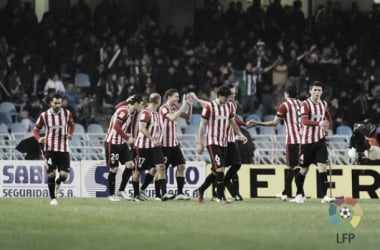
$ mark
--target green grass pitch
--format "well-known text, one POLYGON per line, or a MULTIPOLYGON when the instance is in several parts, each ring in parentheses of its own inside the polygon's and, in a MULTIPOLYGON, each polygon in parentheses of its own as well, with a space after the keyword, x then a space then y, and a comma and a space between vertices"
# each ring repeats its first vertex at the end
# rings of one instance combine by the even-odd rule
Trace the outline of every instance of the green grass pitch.
POLYGON ((358 200, 364 212, 358 227, 344 232, 330 224, 328 217, 329 204, 321 204, 319 200, 311 199, 302 204, 295 204, 272 199, 247 199, 242 202, 234 202, 228 206, 207 200, 205 204, 199 204, 195 200, 159 202, 155 201, 139 202, 124 201, 113 203, 104 198, 61 198, 58 206, 50 206, 48 198, 0 198, 0 250, 47 250, 76 249, 87 250, 102 249, 106 250, 157 249, 173 250, 192 249, 222 250, 227 249, 248 250, 274 249, 278 250, 297 249, 352 249, 373 250, 380 248, 380 200, 358 200), (345 232, 355 235, 354 240, 342 242, 342 236, 345 232))

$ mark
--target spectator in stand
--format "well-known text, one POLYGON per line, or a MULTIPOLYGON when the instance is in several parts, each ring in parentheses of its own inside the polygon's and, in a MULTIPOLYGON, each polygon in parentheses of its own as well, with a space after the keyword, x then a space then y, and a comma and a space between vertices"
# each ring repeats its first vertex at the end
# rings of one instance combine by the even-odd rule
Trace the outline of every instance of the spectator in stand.
POLYGON ((70 111, 72 115, 74 120, 76 121, 77 119, 77 115, 75 106, 74 108, 69 105, 69 101, 67 97, 65 96, 63 96, 62 99, 62 108, 66 109, 70 111))
POLYGON ((251 62, 247 62, 241 76, 239 84, 239 89, 240 97, 243 108, 243 112, 246 113, 254 113, 255 110, 258 106, 258 98, 256 94, 257 90, 257 76, 255 75, 253 66, 251 62))
POLYGON ((91 9, 87 3, 86 4, 85 0, 78 0, 77 4, 75 4, 71 7, 70 12, 71 20, 73 20, 73 22, 77 24, 81 27, 86 28, 90 28, 92 16, 91 9))
MULTIPOLYGON (((85 67, 87 72, 95 72, 97 65, 102 65, 103 69, 95 74, 90 73, 91 88, 86 93, 99 100, 97 107, 98 113, 102 111, 106 91, 104 89, 106 78, 101 78, 117 47, 129 50, 128 58, 132 61, 146 62, 137 71, 135 66, 118 63, 124 57, 118 56, 111 70, 119 70, 136 77, 142 93, 146 93, 146 87, 153 87, 160 92, 165 88, 164 74, 168 70, 167 65, 174 64, 175 59, 181 58, 180 64, 175 71, 180 73, 179 82, 203 87, 203 79, 205 74, 201 69, 210 68, 218 79, 218 68, 230 60, 237 70, 241 70, 246 61, 253 62, 253 68, 257 68, 255 51, 261 46, 249 46, 262 37, 267 43, 267 58, 260 64, 266 64, 275 53, 269 54, 273 51, 272 44, 280 39, 284 42, 282 51, 288 54, 290 48, 300 51, 314 42, 325 48, 321 60, 317 51, 300 62, 296 59, 288 62, 288 70, 289 80, 300 80, 301 85, 327 75, 327 71, 333 72, 332 79, 333 86, 325 80, 327 89, 331 86, 336 99, 341 91, 354 89, 358 68, 365 62, 379 54, 379 34, 378 30, 379 16, 378 6, 367 18, 357 2, 353 2, 350 10, 339 9, 340 3, 336 2, 333 9, 330 0, 314 15, 305 20, 301 9, 301 1, 294 1, 293 8, 287 12, 280 0, 272 1, 266 12, 261 8, 261 0, 254 0, 251 7, 244 13, 240 2, 230 5, 235 7, 225 12, 223 5, 216 1, 205 1, 205 6, 194 11, 194 26, 186 28, 182 36, 178 38, 174 29, 170 26, 167 32, 160 32, 160 24, 154 14, 140 10, 151 6, 143 5, 132 20, 126 15, 120 18, 123 7, 132 7, 132 0, 119 5, 114 1, 102 1, 96 8, 93 15, 84 0, 80 0, 61 18, 54 18, 51 12, 46 12, 39 25, 30 4, 22 4, 18 1, 9 1, 0 13, 0 54, 1 82, 9 92, 11 75, 15 72, 19 72, 25 89, 36 95, 47 95, 43 88, 47 80, 44 76, 46 69, 64 73, 72 74, 85 67), (342 61, 336 64, 334 70, 323 66, 321 62, 327 62, 325 55, 330 55, 332 51, 342 56, 342 61), (190 82, 184 75, 186 64, 193 71, 190 82), (226 26, 222 22, 226 20, 234 20, 226 26), (157 58, 161 57, 161 66, 157 64, 157 58), (334 43, 335 47, 325 46, 334 43), (40 35, 35 36, 37 28, 40 35), (90 17, 94 21, 92 27, 90 17), (119 45, 118 41, 126 41, 119 45), (41 77, 35 72, 40 71, 41 77)), ((257 93, 259 97, 264 85, 271 85, 270 74, 264 74, 261 70, 262 82, 258 81, 257 93)), ((6 93, 1 89, 2 100, 8 98, 6 93)), ((375 81, 370 82, 370 90, 377 81, 375 73, 375 81)), ((256 108, 252 108, 255 112, 261 101, 258 97, 256 108)), ((357 119, 353 118, 349 120, 351 124, 357 119)), ((375 69, 369 70, 369 77, 375 69)), ((351 110, 352 103, 348 103, 351 110)))
POLYGON ((105 83, 105 101, 103 104, 103 106, 109 106, 109 104, 114 105, 116 101, 115 99, 117 96, 118 88, 118 84, 119 78, 117 73, 115 72, 111 72, 113 73, 110 73, 108 78, 106 82, 105 83))
POLYGON ((65 88, 63 83, 58 73, 57 72, 53 72, 48 80, 45 85, 44 90, 44 95, 46 96, 48 95, 48 91, 49 89, 53 89, 55 93, 62 94, 65 92, 65 88))
POLYGON ((25 92, 24 86, 26 85, 21 81, 20 75, 14 74, 11 78, 9 83, 10 85, 10 90, 12 101, 16 103, 21 103, 22 101, 22 97, 25 92))
POLYGON ((33 96, 30 102, 29 100, 23 109, 27 114, 25 115, 33 122, 35 122, 41 113, 44 111, 43 106, 39 97, 33 96))
POLYGON ((330 102, 330 111, 333 123, 333 132, 335 133, 338 126, 343 124, 344 122, 344 118, 342 113, 343 113, 339 105, 339 102, 337 98, 333 98, 330 102))
POLYGON ((81 100, 81 102, 77 108, 78 123, 82 124, 86 129, 90 123, 96 123, 96 119, 95 118, 96 114, 94 105, 93 103, 87 95, 84 95, 81 100))
POLYGON ((79 104, 81 99, 80 94, 75 87, 74 83, 72 81, 68 81, 66 89, 63 95, 65 97, 68 99, 68 105, 70 108, 75 110, 79 104))

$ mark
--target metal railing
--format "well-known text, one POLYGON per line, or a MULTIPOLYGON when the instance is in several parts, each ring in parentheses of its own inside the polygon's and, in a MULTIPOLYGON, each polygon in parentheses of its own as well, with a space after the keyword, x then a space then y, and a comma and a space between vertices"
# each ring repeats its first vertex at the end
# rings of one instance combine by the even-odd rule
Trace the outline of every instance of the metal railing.
MULTIPOLYGON (((286 164, 285 145, 285 136, 274 134, 268 135, 258 134, 253 137, 253 142, 255 146, 253 161, 256 164, 286 164)), ((102 133, 85 133, 81 134, 76 134, 70 142, 71 158, 74 161, 89 160, 105 160, 104 139, 106 134, 102 133)), ((353 160, 348 155, 349 136, 333 135, 327 138, 329 157, 330 163, 337 165, 342 165, 353 164, 353 160)), ((0 160, 24 160, 26 154, 18 152, 15 148, 22 139, 30 135, 24 135, 24 137, 10 133, 0 133, 0 160)), ((209 157, 206 149, 201 156, 196 152, 197 146, 197 135, 193 134, 180 134, 178 137, 185 159, 189 161, 204 161, 209 162, 209 157)))

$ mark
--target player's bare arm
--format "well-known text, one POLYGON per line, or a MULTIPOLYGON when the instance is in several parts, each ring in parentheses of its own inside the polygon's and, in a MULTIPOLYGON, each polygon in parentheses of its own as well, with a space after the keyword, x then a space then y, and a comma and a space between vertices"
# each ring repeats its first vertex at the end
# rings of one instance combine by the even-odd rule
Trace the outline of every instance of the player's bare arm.
POLYGON ((246 137, 242 132, 239 127, 236 123, 235 119, 233 118, 232 117, 229 121, 231 126, 236 134, 238 134, 243 143, 243 144, 247 143, 248 139, 246 137))
POLYGON ((198 141, 197 150, 198 154, 202 154, 204 150, 204 138, 203 140, 204 135, 204 131, 207 124, 207 120, 203 118, 202 117, 200 124, 198 137, 198 141))
POLYGON ((193 99, 197 102, 198 102, 199 105, 203 108, 208 102, 209 101, 203 100, 199 98, 198 97, 194 92, 192 92, 190 93, 193 99))
POLYGON ((281 119, 278 117, 276 115, 272 121, 265 121, 263 122, 252 120, 247 123, 253 122, 251 123, 256 124, 253 126, 267 126, 271 127, 270 126, 274 127, 278 125, 280 123, 281 119))

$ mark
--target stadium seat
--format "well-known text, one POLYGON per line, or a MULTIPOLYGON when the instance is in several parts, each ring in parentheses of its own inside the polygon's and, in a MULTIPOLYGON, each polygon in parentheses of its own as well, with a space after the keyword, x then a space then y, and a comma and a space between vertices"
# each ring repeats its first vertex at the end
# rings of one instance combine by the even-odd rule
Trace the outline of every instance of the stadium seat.
POLYGON ((257 131, 256 127, 250 127, 252 128, 247 128, 247 130, 252 138, 253 138, 258 134, 257 131))
POLYGON ((0 103, 0 113, 4 113, 11 117, 11 120, 15 122, 19 115, 18 111, 17 113, 16 105, 14 103, 5 101, 5 102, 0 103))
POLYGON ((11 124, 12 122, 12 117, 10 113, 2 112, 0 112, 0 124, 6 124, 7 126, 11 124))
POLYGON ((94 123, 92 123, 88 125, 87 129, 87 133, 104 133, 104 130, 102 125, 100 124, 94 123))
POLYGON ((0 123, 0 134, 7 133, 8 133, 8 128, 6 124, 2 123, 0 123))
POLYGON ((276 115, 272 114, 267 114, 269 115, 265 115, 264 120, 265 121, 272 121, 276 115))
POLYGON ((253 120, 258 121, 262 121, 261 117, 259 115, 255 114, 251 114, 247 116, 245 120, 247 122, 253 120))
POLYGON ((11 113, 16 112, 16 108, 15 104, 11 102, 5 102, 7 101, 0 103, 0 112, 9 113, 11 113))
POLYGON ((286 129, 285 125, 281 124, 278 124, 275 129, 276 129, 277 134, 281 135, 286 133, 286 129))
POLYGON ((74 78, 75 86, 78 87, 90 87, 91 85, 89 78, 89 76, 87 74, 83 73, 77 73, 74 78))
POLYGON ((255 163, 266 164, 267 164, 271 162, 271 158, 273 158, 273 152, 268 149, 273 149, 275 145, 276 144, 272 141, 272 137, 267 135, 261 135, 261 134, 254 137, 253 136, 253 140, 255 147, 255 151, 254 156, 255 154, 255 163))
POLYGON ((330 149, 337 150, 347 150, 349 145, 349 138, 345 136, 341 135, 333 135, 327 137, 327 143, 330 149))
POLYGON ((351 136, 353 132, 352 133, 352 128, 350 126, 346 125, 339 125, 336 130, 336 134, 339 135, 346 135, 351 136))
POLYGON ((186 127, 188 125, 186 120, 185 119, 180 117, 180 118, 177 119, 177 127, 181 128, 181 129, 186 127))
POLYGON ((93 146, 103 148, 103 147, 105 136, 106 135, 103 129, 103 126, 99 124, 94 123, 89 125, 87 129, 87 135, 86 133, 88 140, 88 146, 93 146))
POLYGON ((192 125, 199 126, 200 124, 201 118, 201 114, 195 113, 193 114, 192 115, 192 116, 190 120, 190 125, 192 125))
POLYGON ((0 124, 0 160, 8 160, 12 159, 12 154, 13 150, 8 150, 11 149, 9 148, 14 146, 13 143, 13 141, 11 136, 8 132, 8 126, 4 124, 0 124))
POLYGON ((85 130, 83 125, 79 123, 75 123, 75 129, 74 134, 85 134, 85 130))
POLYGON ((199 129, 199 125, 195 126, 197 125, 187 125, 189 126, 185 127, 185 134, 187 135, 192 134, 196 134, 194 135, 198 134, 199 129))
POLYGON ((25 118, 21 120, 21 122, 26 128, 27 126, 28 131, 30 131, 34 128, 35 124, 29 119, 27 118, 25 118))
POLYGON ((23 138, 24 138, 25 134, 27 134, 28 130, 28 128, 22 123, 12 123, 11 126, 11 132, 15 140, 19 140, 23 138))
POLYGON ((274 127, 261 126, 259 127, 260 135, 274 135, 276 134, 275 129, 274 127))

